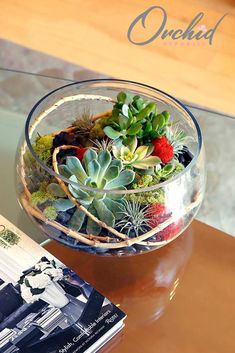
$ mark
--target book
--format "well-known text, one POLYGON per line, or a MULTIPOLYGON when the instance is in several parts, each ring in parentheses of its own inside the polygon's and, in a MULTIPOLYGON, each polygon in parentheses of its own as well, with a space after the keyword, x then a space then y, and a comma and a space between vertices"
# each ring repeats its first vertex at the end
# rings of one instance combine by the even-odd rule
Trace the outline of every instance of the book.
POLYGON ((92 353, 98 350, 118 332, 123 328, 126 315, 116 306, 78 275, 3 217, 0 214, 0 353, 83 353, 92 353))

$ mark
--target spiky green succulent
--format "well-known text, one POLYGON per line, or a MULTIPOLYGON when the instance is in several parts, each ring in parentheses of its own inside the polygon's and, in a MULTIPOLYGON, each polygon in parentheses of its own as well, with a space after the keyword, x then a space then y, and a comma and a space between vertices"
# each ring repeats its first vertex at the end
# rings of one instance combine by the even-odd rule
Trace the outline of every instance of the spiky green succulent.
POLYGON ((172 145, 174 152, 175 157, 178 157, 180 153, 183 153, 186 143, 193 137, 189 137, 184 130, 180 127, 179 123, 178 123, 170 125, 166 128, 166 132, 165 134, 170 144, 172 145))
MULTIPOLYGON (((60 173, 76 184, 69 184, 69 190, 73 197, 92 214, 107 225, 113 227, 115 223, 115 219, 118 219, 123 208, 123 204, 122 200, 124 195, 115 193, 116 190, 122 190, 134 180, 135 174, 132 170, 123 170, 123 163, 119 160, 113 160, 109 151, 102 151, 97 154, 93 149, 89 148, 85 154, 82 161, 75 157, 67 157, 66 165, 61 165, 59 168, 60 173), (113 191, 113 193, 102 191, 101 192, 83 189, 82 185, 92 188, 98 188, 102 190, 113 191)), ((70 225, 78 231, 80 230, 85 220, 85 214, 78 209, 70 220, 70 225)), ((99 234, 102 228, 90 218, 88 216, 86 230, 88 234, 99 234)), ((56 200, 57 204, 61 201, 56 200)))
POLYGON ((125 230, 128 236, 134 235, 132 236, 138 236, 143 233, 147 231, 148 227, 149 216, 148 216, 147 212, 148 206, 143 206, 140 202, 132 201, 125 201, 124 205, 124 209, 121 213, 121 219, 116 223, 116 227, 119 228, 121 232, 125 230))
POLYGON ((153 145, 147 146, 143 146, 143 145, 138 147, 138 142, 136 137, 134 136, 131 140, 128 146, 123 145, 120 140, 116 142, 113 146, 112 151, 115 158, 122 161, 123 165, 129 167, 133 167, 137 169, 141 169, 145 170, 155 166, 161 163, 161 160, 155 156, 150 156, 153 151, 153 145))
POLYGON ((93 145, 92 148, 97 152, 103 151, 106 150, 110 152, 112 151, 112 146, 113 148, 114 141, 109 139, 107 137, 100 140, 97 139, 93 140, 89 140, 91 141, 93 145))
POLYGON ((142 143, 148 142, 155 138, 159 137, 165 134, 165 129, 169 122, 170 114, 165 111, 157 115, 157 107, 155 103, 144 100, 139 96, 128 98, 127 94, 121 91, 117 96, 117 101, 112 111, 112 115, 108 119, 104 128, 104 132, 110 139, 120 139, 125 141, 129 141, 128 139, 133 136, 137 136, 142 143))

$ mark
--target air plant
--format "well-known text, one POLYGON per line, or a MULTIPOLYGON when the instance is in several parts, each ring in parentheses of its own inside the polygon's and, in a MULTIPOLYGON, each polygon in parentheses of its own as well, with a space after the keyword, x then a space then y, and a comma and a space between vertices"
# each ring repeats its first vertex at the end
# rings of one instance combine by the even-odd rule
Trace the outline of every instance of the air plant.
POLYGON ((136 137, 134 136, 131 140, 128 146, 123 145, 121 141, 120 140, 113 145, 112 151, 114 156, 117 160, 121 160, 124 166, 128 167, 132 167, 138 169, 148 169, 157 165, 162 161, 157 157, 153 156, 150 155, 153 151, 153 146, 142 146, 136 147, 138 146, 138 142, 136 137))
POLYGON ((121 219, 117 222, 115 226, 120 229, 121 232, 125 231, 129 237, 130 236, 134 234, 134 236, 138 236, 142 234, 148 230, 149 226, 148 227, 149 218, 147 214, 147 212, 148 206, 143 207, 142 203, 137 201, 129 201, 125 200, 125 207, 123 211, 121 213, 121 219))
POLYGON ((113 147, 114 141, 107 138, 103 138, 102 140, 94 139, 96 140, 90 140, 93 144, 92 148, 98 152, 103 151, 107 151, 111 152, 113 147))
POLYGON ((92 120, 92 115, 89 108, 86 107, 82 112, 78 118, 74 121, 73 120, 72 126, 77 127, 80 132, 89 134, 90 131, 94 124, 92 120))
POLYGON ((178 157, 179 155, 185 151, 185 146, 186 142, 190 139, 188 135, 181 129, 179 123, 175 124, 171 124, 173 125, 167 127, 166 130, 166 134, 165 134, 169 142, 172 146, 174 151, 174 156, 178 157))

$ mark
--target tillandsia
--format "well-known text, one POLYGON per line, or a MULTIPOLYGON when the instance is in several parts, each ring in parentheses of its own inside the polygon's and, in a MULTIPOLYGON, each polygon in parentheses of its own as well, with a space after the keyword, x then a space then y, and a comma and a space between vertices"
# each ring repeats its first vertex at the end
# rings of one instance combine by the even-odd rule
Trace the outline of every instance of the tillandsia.
POLYGON ((37 137, 33 146, 35 152, 46 167, 59 171, 60 176, 51 175, 42 167, 38 168, 33 157, 25 153, 24 160, 27 169, 26 180, 31 195, 29 199, 32 207, 41 212, 43 217, 53 222, 60 223, 74 231, 92 236, 110 236, 112 228, 129 236, 137 237, 150 229, 153 223, 149 220, 151 210, 160 214, 160 210, 167 202, 167 195, 164 186, 158 185, 172 178, 183 171, 193 158, 188 146, 189 138, 180 123, 175 121, 167 110, 160 111, 156 102, 147 100, 143 97, 125 92, 120 92, 111 110, 92 117, 89 109, 85 108, 71 125, 59 132, 37 137), (63 188, 57 179, 61 176, 66 179, 63 188))
POLYGON ((124 207, 122 211, 121 212, 121 218, 120 220, 116 222, 116 227, 123 231, 125 230, 128 236, 133 237, 141 235, 149 229, 149 217, 147 212, 148 208, 148 206, 143 207, 141 203, 137 201, 127 201, 127 199, 124 203, 124 207))

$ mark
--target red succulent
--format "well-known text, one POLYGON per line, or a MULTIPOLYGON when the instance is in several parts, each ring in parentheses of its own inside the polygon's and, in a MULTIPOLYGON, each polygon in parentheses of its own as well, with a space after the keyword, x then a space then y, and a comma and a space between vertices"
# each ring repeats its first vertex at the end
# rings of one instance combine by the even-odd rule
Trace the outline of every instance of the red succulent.
POLYGON ((153 153, 152 154, 160 158, 162 162, 162 163, 166 164, 172 159, 174 155, 174 151, 172 146, 169 142, 167 138, 164 135, 163 137, 157 138, 152 141, 152 143, 154 147, 153 153))
POLYGON ((76 157, 80 160, 82 160, 84 155, 87 150, 87 148, 77 148, 76 151, 76 157))

